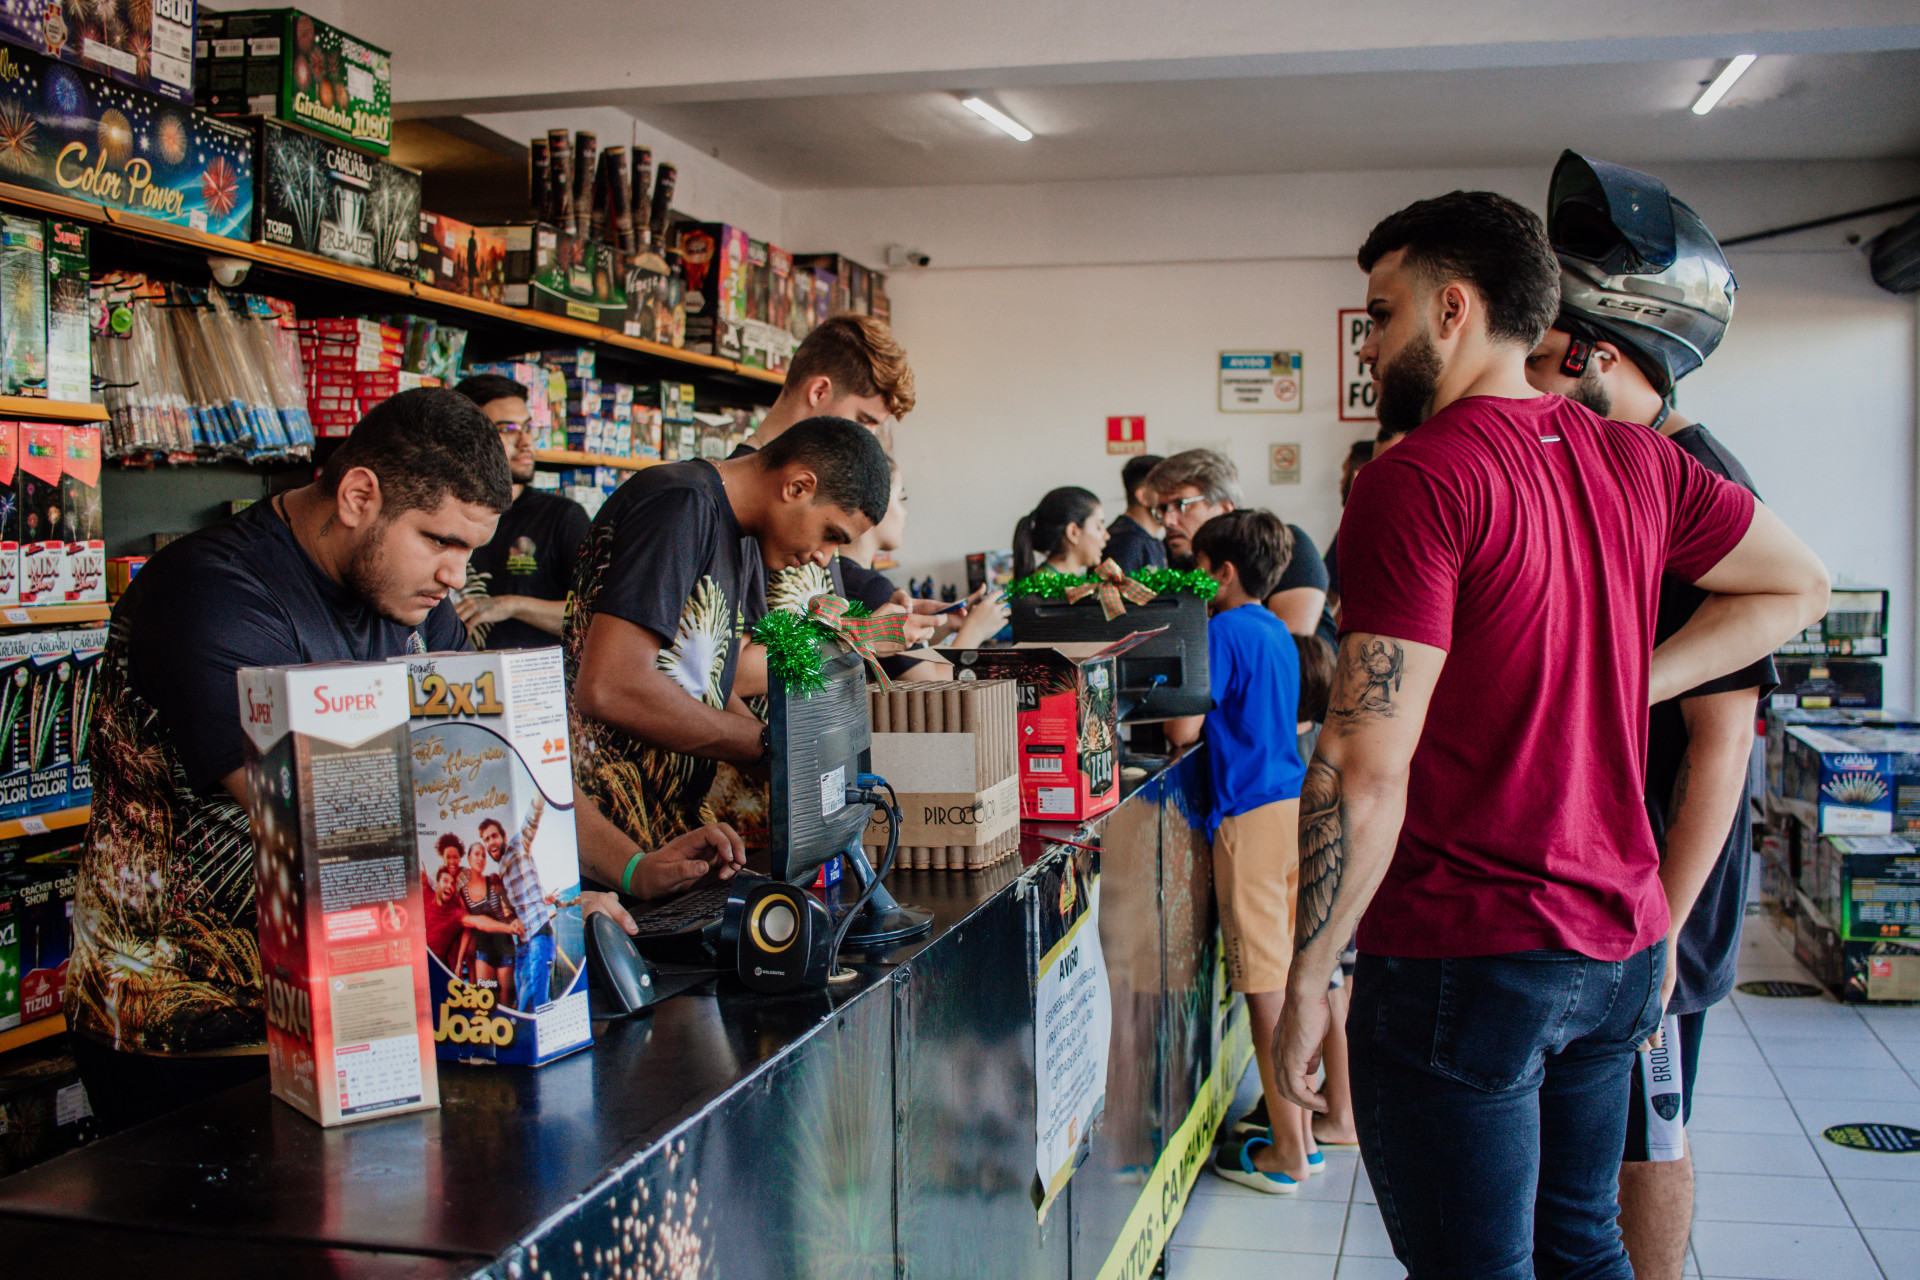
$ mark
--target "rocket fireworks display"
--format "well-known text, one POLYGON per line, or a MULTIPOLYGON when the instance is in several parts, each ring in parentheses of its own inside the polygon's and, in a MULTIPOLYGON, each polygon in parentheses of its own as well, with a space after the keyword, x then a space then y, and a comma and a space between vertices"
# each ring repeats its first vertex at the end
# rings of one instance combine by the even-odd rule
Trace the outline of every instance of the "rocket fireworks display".
POLYGON ((248 132, 139 91, 19 49, 0 47, 0 179, 221 236, 246 240, 252 231, 253 141, 248 132))

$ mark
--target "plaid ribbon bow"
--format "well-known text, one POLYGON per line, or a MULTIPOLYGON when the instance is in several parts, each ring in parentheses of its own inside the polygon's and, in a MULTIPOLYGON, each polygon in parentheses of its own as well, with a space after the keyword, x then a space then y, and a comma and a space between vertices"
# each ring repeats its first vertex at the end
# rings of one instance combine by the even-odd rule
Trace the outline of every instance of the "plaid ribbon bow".
POLYGON ((808 606, 808 618, 833 632, 838 639, 863 658, 883 691, 891 690, 891 683, 871 645, 878 642, 892 642, 904 648, 907 643, 905 614, 855 617, 848 614, 850 602, 831 593, 812 598, 808 606))
POLYGON ((1063 595, 1069 603, 1076 603, 1090 595, 1096 594, 1107 621, 1112 621, 1125 611, 1125 601, 1130 601, 1137 605, 1145 605, 1155 598, 1156 593, 1141 583, 1128 577, 1112 559, 1105 559, 1094 571, 1100 581, 1080 583, 1067 588, 1063 595))

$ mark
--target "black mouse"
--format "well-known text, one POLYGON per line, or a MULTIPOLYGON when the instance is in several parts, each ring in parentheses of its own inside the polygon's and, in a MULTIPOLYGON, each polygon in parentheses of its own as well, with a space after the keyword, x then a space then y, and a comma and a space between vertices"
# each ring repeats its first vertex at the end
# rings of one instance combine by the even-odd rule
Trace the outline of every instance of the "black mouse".
POLYGON ((630 1016, 651 1006, 658 998, 658 989, 651 968, 638 951, 632 939, 612 917, 603 912, 596 912, 587 917, 587 946, 592 1016, 599 1018, 618 1018, 630 1016))

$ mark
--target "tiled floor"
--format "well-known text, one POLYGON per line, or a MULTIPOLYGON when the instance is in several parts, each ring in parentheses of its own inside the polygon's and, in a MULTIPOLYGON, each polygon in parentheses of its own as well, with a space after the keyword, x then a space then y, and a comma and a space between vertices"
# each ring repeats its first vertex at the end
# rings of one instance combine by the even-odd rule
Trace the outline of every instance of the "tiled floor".
MULTIPOLYGON (((1690 1134, 1697 1171, 1696 1217, 1687 1276, 1741 1280, 1920 1280, 1920 1156, 1852 1152, 1824 1141, 1821 1132, 1834 1124, 1875 1121, 1920 1127, 1920 1008, 1854 1008, 1826 999, 1768 999, 1736 994, 1708 1015, 1690 1134)), ((1266 1196, 1203 1171, 1165 1259, 1169 1280, 1399 1280, 1405 1273, 1394 1259, 1366 1176, 1354 1155, 1329 1154, 1327 1171, 1294 1197, 1266 1196)), ((1806 980, 1783 941, 1764 918, 1748 918, 1740 978, 1806 980)), ((1234 1114, 1251 1107, 1259 1086, 1249 1070, 1234 1114)))

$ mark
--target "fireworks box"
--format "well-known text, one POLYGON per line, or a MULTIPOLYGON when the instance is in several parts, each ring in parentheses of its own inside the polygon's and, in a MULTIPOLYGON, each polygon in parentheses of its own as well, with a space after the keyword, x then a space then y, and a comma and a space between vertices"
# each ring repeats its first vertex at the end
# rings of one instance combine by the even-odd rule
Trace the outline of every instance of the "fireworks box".
POLYGON ((21 817, 30 811, 31 742, 29 716, 33 694, 31 633, 0 634, 0 819, 21 817))
POLYGON ((252 226, 254 177, 252 136, 246 130, 19 49, 0 47, 0 165, 5 181, 216 235, 246 239, 252 226))
POLYGON ((20 513, 17 483, 19 439, 19 425, 13 422, 0 422, 0 608, 19 605, 19 559, 20 513))
POLYGON ((850 314, 867 315, 871 313, 871 280, 877 273, 845 256, 836 254, 811 254, 794 256, 795 270, 810 269, 815 272, 816 314, 821 321, 833 315, 850 314), (823 282, 827 289, 825 310, 821 311, 819 294, 823 282))
POLYGON ((744 229, 720 223, 689 223, 680 227, 678 252, 685 271, 686 348, 696 352, 740 360, 742 327, 748 318, 747 300, 749 291, 749 239, 744 229))
POLYGON ((47 263, 45 225, 41 219, 0 214, 0 393, 44 395, 47 375, 46 282, 47 263))
POLYGON ((1804 892, 1797 893, 1791 916, 1795 956, 1845 1003, 1867 1003, 1920 1001, 1920 943, 1889 938, 1868 941, 1848 939, 1804 892))
POLYGON ((495 302, 505 301, 506 239, 493 230, 484 229, 437 214, 423 211, 420 215, 419 254, 416 265, 418 281, 456 293, 495 302))
POLYGON ((422 895, 413 831, 407 688, 404 672, 385 662, 242 669, 236 674, 248 747, 246 764, 272 1093, 324 1126, 439 1106, 422 895))
POLYGON ((204 110, 219 116, 262 115, 300 124, 331 137, 385 156, 389 152, 392 130, 390 54, 293 8, 200 14, 195 72, 197 99, 204 110))
POLYGON ((1839 587, 1831 590, 1827 614, 1821 620, 1778 648, 1777 653, 1784 656, 1833 656, 1876 657, 1885 655, 1890 593, 1878 588, 1839 587))
POLYGON ((415 655, 404 660, 411 702, 412 780, 417 851, 424 871, 435 1037, 440 1058, 531 1065, 549 1062, 591 1044, 562 651, 549 649, 415 655), (502 932, 460 927, 461 917, 496 918, 502 932))
POLYGON ((1764 713, 1766 746, 1766 787, 1770 799, 1784 796, 1784 770, 1786 735, 1789 729, 1800 726, 1823 728, 1873 726, 1884 728, 1920 728, 1920 723, 1899 712, 1873 709, 1845 708, 1779 708, 1770 706, 1764 713))
POLYGON ((615 247, 545 222, 500 225, 485 229, 504 241, 503 302, 616 329, 622 328, 627 319, 626 272, 615 247))
POLYGON ((31 864, 7 874, 0 886, 0 893, 12 898, 12 922, 18 933, 19 1018, 23 1025, 62 1013, 72 937, 71 917, 77 879, 75 862, 31 864))
POLYGON ((67 631, 64 635, 72 664, 71 687, 68 714, 71 726, 69 779, 66 802, 68 806, 90 804, 92 799, 91 758, 89 751, 89 731, 93 713, 98 670, 102 659, 107 633, 106 626, 67 631))
POLYGON ((27 727, 29 772, 28 813, 41 813, 68 808, 76 724, 74 719, 75 697, 82 692, 74 683, 75 667, 69 634, 60 630, 29 634, 27 727))
POLYGON ((56 1038, 0 1056, 0 1175, 12 1174, 86 1144, 97 1135, 92 1111, 74 1061, 56 1038))
POLYGON ((1785 729, 1780 793, 1776 803, 1818 835, 1920 833, 1920 727, 1843 726, 1821 727, 1802 725, 1785 729))
POLYGON ((293 248, 350 264, 413 277, 418 257, 421 173, 345 144, 263 116, 257 123, 259 190, 256 240, 293 248))
POLYGON ((62 501, 58 533, 66 545, 58 599, 65 603, 97 603, 106 601, 105 550, 101 490, 101 432, 98 426, 66 426, 63 432, 62 475, 62 501))
POLYGON ((65 439, 63 427, 51 424, 21 423, 18 434, 20 462, 15 480, 20 524, 19 571, 19 602, 24 605, 47 605, 64 602, 66 547, 62 526, 65 439))
POLYGON ((650 254, 633 260, 629 265, 625 280, 628 307, 622 326, 626 336, 674 347, 684 347, 686 340, 685 278, 683 270, 677 266, 668 267, 664 260, 650 254))
MULTIPOLYGON (((897 865, 911 869, 974 869, 994 864, 1018 849, 1020 814, 1016 685, 1002 680, 899 682, 885 693, 876 685, 868 687, 872 736, 872 772, 887 779, 899 796, 902 818, 897 865)), ((887 835, 887 818, 876 809, 864 838, 867 847, 883 851, 887 835)))
POLYGON ((88 230, 82 225, 51 218, 46 225, 46 355, 45 394, 55 400, 85 402, 91 399, 91 355, 92 327, 89 303, 89 274, 90 266, 88 230))
POLYGON ((196 0, 13 0, 0 7, 0 40, 45 54, 174 103, 193 105, 196 80, 195 45, 196 0))
POLYGON ((1815 842, 1801 874, 1802 886, 1811 901, 1845 941, 1866 942, 1890 939, 1920 943, 1920 851, 1911 840, 1891 835, 1825 836, 1815 842))
POLYGON ((1781 657, 1774 660, 1781 681, 1770 697, 1770 706, 1777 709, 1806 708, 1879 709, 1883 702, 1883 674, 1879 660, 1830 660, 1823 657, 1795 659, 1781 657))
POLYGON ((943 649, 941 655, 954 665, 958 680, 1011 680, 1018 684, 1020 817, 1041 820, 1082 820, 1118 804, 1116 661, 1135 641, 1131 638, 1115 643, 1031 643, 984 649, 943 649))
POLYGON ((994 593, 1001 591, 1013 581, 1013 553, 1009 550, 968 553, 965 558, 969 594, 987 586, 994 593))

